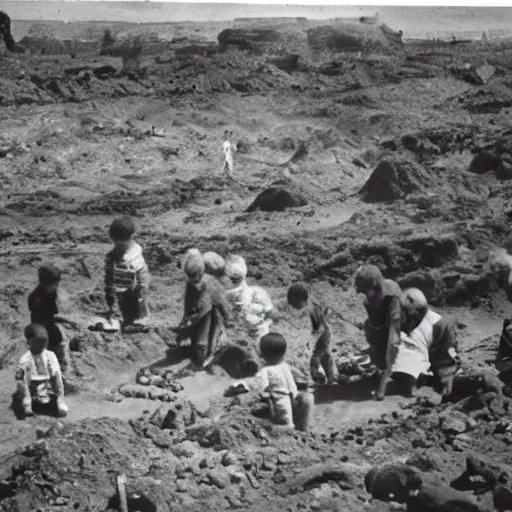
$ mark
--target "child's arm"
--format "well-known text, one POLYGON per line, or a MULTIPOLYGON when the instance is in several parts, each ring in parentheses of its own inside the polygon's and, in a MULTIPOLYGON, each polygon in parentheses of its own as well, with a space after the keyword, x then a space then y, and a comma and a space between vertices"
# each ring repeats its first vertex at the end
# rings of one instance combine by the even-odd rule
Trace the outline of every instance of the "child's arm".
POLYGON ((140 261, 138 261, 138 269, 136 275, 136 286, 144 295, 149 288, 151 280, 151 276, 146 262, 142 254, 140 257, 140 261))
POLYGON ((229 325, 231 322, 231 316, 230 307, 223 289, 219 286, 216 286, 215 290, 212 290, 213 302, 217 308, 222 317, 224 321, 225 325, 229 325))
POLYGON ((386 386, 391 376, 391 370, 397 356, 399 347, 401 340, 400 334, 401 328, 401 309, 398 297, 394 297, 391 302, 388 319, 389 330, 386 351, 386 368, 383 373, 376 396, 378 400, 384 399, 386 386))
POLYGON ((115 299, 114 294, 113 284, 114 280, 114 263, 113 258, 111 253, 108 253, 105 259, 104 287, 105 293, 106 302, 109 309, 109 314, 112 313, 113 308, 115 299))
POLYGON ((73 319, 73 315, 70 304, 69 297, 65 290, 59 289, 57 297, 57 307, 58 313, 54 315, 53 319, 55 322, 67 324, 73 327, 78 327, 79 323, 73 319))
POLYGON ((292 398, 296 398, 298 394, 298 389, 294 378, 290 368, 287 364, 285 367, 285 375, 289 391, 292 398))

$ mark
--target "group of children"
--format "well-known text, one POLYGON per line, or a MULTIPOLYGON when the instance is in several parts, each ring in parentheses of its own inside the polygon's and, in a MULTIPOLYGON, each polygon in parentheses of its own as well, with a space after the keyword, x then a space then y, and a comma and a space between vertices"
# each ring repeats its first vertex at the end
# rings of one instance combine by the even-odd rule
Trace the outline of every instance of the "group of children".
MULTIPOLYGON (((272 325, 283 317, 263 288, 247 283, 248 270, 244 257, 232 254, 225 260, 216 253, 190 249, 181 263, 186 278, 183 318, 174 329, 178 346, 184 340, 190 340, 191 360, 203 369, 209 365, 226 331, 238 323, 237 340, 258 350, 266 365, 257 373, 254 383, 257 388, 267 393, 272 421, 289 426, 294 426, 294 412, 301 409, 304 414, 310 414, 304 398, 298 390, 289 367, 284 361, 287 345, 283 335, 271 331, 272 325)), ((364 305, 368 315, 364 328, 370 359, 382 374, 376 394, 378 399, 383 399, 388 381, 392 378, 402 385, 408 395, 412 394, 419 376, 431 370, 440 383, 444 394, 449 393, 451 380, 458 367, 455 336, 445 321, 429 308, 424 295, 417 289, 401 291, 397 283, 384 279, 377 266, 365 265, 355 273, 355 291, 365 295, 364 305)), ((68 345, 60 327, 61 323, 73 323, 61 310, 58 286, 61 278, 60 271, 51 265, 43 265, 39 271, 39 284, 29 297, 31 323, 24 332, 30 348, 21 359, 16 378, 25 413, 32 414, 32 400, 47 401, 49 388, 55 394, 59 415, 65 415, 63 375, 68 367, 68 345)), ((123 332, 145 332, 150 327, 147 294, 151 279, 140 245, 133 240, 135 225, 129 217, 113 220, 109 232, 114 246, 105 259, 105 293, 109 319, 114 317, 114 306, 117 302, 123 321, 123 332)), ((310 360, 311 377, 315 382, 335 384, 337 371, 330 349, 331 333, 327 322, 328 308, 324 308, 313 299, 305 283, 292 283, 287 291, 287 305, 308 315, 315 341, 310 360)))

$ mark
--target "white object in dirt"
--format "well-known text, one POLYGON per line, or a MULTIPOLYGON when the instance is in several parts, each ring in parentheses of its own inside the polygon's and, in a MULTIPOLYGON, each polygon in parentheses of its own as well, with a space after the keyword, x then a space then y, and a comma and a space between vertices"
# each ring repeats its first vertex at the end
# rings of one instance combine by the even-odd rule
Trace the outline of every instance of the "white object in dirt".
POLYGON ((126 493, 126 476, 123 474, 117 476, 117 483, 119 498, 121 512, 129 512, 126 493))
POLYGON ((115 319, 108 320, 108 319, 98 317, 93 320, 93 326, 97 327, 101 326, 101 330, 108 332, 118 332, 121 328, 119 320, 115 319))

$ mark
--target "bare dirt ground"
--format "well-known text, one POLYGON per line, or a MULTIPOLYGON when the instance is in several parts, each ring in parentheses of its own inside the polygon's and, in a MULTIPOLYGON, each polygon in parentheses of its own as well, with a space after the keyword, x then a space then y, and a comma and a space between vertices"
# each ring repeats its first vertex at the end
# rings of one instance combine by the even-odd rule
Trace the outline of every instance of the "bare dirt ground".
MULTIPOLYGON (((492 172, 477 174, 468 172, 474 149, 509 143, 512 47, 479 44, 430 46, 411 43, 385 54, 367 50, 359 59, 355 53, 311 52, 289 38, 283 46, 210 53, 178 52, 179 42, 171 44, 166 59, 144 55, 145 75, 98 78, 92 73, 65 72, 71 68, 109 64, 120 70, 121 59, 94 55, 0 55, 3 71, 0 81, 1 278, 0 297, 0 511, 67 510, 104 511, 115 492, 115 473, 127 473, 129 489, 144 494, 163 510, 316 510, 385 511, 397 506, 370 500, 364 488, 364 475, 373 464, 403 459, 418 467, 426 480, 448 483, 463 470, 468 450, 491 456, 505 466, 510 463, 510 434, 498 426, 508 417, 508 401, 497 390, 475 392, 481 401, 442 405, 433 391, 421 389, 417 400, 390 396, 382 403, 342 387, 318 394, 311 433, 284 433, 249 415, 247 397, 227 399, 222 394, 232 380, 222 371, 194 373, 183 363, 160 363, 176 372, 183 387, 169 404, 142 398, 126 398, 115 390, 134 381, 139 368, 165 359, 170 326, 179 321, 184 284, 178 259, 189 247, 242 254, 248 262, 250 279, 267 288, 276 304, 283 302, 287 285, 298 278, 309 281, 316 295, 332 306, 333 347, 337 358, 364 348, 362 303, 351 286, 354 269, 366 262, 378 263, 388 277, 422 288, 439 312, 457 316, 464 366, 494 376, 490 364, 508 305, 495 280, 486 272, 485 261, 492 247, 512 248, 507 214, 512 188, 492 172), (26 297, 36 281, 38 264, 51 259, 64 270, 64 283, 83 328, 68 333, 80 350, 71 353, 76 387, 67 398, 71 413, 63 421, 41 416, 20 422, 10 409, 15 363, 25 348, 21 332, 28 319, 26 297), (87 331, 89 319, 105 310, 102 289, 103 258, 109 247, 108 226, 114 215, 133 214, 153 279, 149 302, 157 330, 146 335, 103 335, 87 331), (411 179, 410 192, 394 202, 370 204, 355 195, 378 163, 389 159, 411 179), (258 193, 275 182, 303 194, 310 204, 280 212, 244 212, 258 193), (492 55, 497 73, 485 84, 473 85, 450 73, 450 65, 481 64, 492 55), (221 175, 223 130, 230 128, 238 145, 233 181, 221 175), (343 463, 346 479, 314 481, 315 465, 343 463), (440 429, 440 417, 460 408, 468 420, 461 432, 440 429), (298 65, 286 72, 276 59, 299 51, 298 65), (158 428, 169 407, 179 418, 171 430, 158 428), (290 159, 302 143, 308 151, 299 159, 290 159), (472 351, 486 337, 490 342, 472 351)), ((276 327, 289 340, 289 362, 301 373, 308 372, 308 322, 291 314, 276 327)), ((482 510, 492 510, 492 495, 479 496, 482 510)))

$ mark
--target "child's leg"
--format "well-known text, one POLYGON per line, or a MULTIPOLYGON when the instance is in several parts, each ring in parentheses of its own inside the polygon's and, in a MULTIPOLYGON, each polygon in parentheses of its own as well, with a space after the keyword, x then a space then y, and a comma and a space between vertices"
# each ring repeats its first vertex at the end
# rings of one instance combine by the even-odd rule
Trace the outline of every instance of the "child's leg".
POLYGON ((322 367, 329 383, 334 383, 336 380, 336 373, 335 364, 329 349, 328 347, 324 352, 321 361, 322 367))
POLYGON ((293 419, 293 415, 292 400, 290 395, 281 395, 277 396, 272 396, 270 403, 270 410, 271 418, 272 422, 279 425, 283 425, 293 427, 294 425, 293 419))
POLYGON ((307 392, 299 392, 298 396, 297 396, 293 402, 293 418, 295 426, 298 430, 306 431, 308 429, 311 417, 314 407, 314 398, 312 394, 307 392))
POLYGON ((191 333, 190 340, 191 338, 192 359, 194 363, 202 367, 208 356, 209 340, 211 321, 211 316, 212 312, 210 312, 199 320, 195 326, 191 329, 191 333))
POLYGON ((319 349, 318 351, 316 347, 311 357, 310 364, 310 370, 311 376, 314 381, 318 383, 325 383, 326 377, 323 367, 322 363, 322 359, 323 355, 319 349))
POLYGON ((50 379, 50 383, 51 387, 57 398, 56 402, 59 415, 60 417, 66 416, 68 412, 68 408, 64 401, 64 386, 62 376, 59 371, 54 377, 50 379))
POLYGON ((17 389, 18 396, 21 402, 25 415, 31 416, 33 415, 32 408, 32 398, 30 390, 30 379, 27 373, 23 370, 19 370, 16 375, 17 389))

